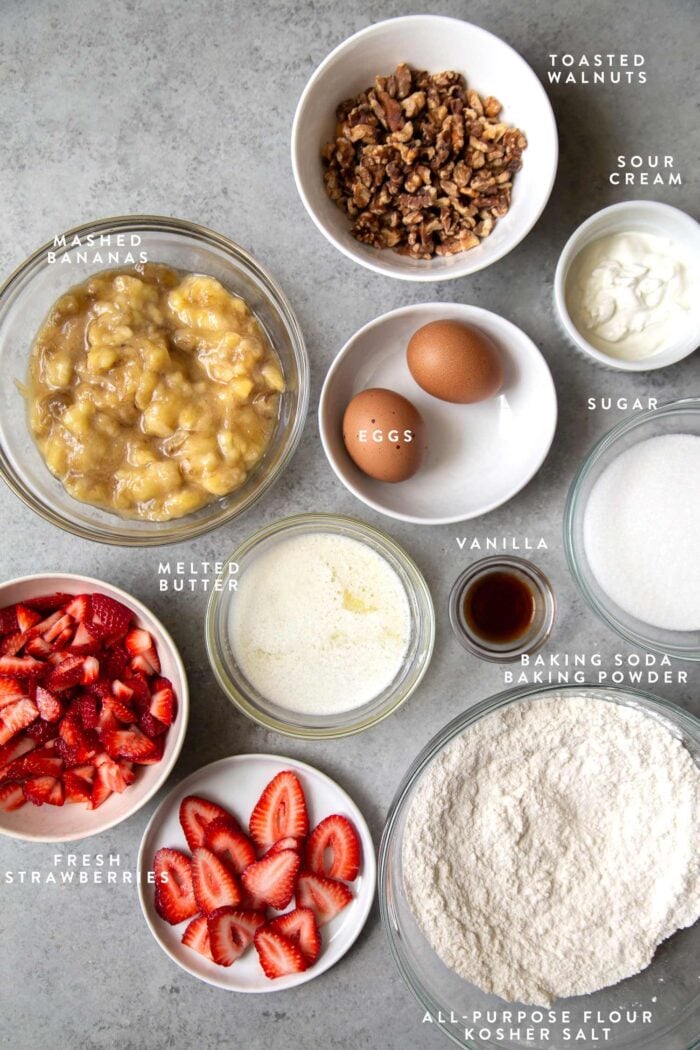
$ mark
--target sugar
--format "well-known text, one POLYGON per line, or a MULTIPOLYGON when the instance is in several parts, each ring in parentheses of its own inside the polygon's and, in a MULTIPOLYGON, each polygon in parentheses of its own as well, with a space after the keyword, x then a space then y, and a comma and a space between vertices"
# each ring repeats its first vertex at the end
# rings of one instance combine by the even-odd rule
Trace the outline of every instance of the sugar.
POLYGON ((667 434, 642 441, 621 453, 602 473, 593 486, 585 511, 583 531, 585 552, 593 574, 603 591, 624 611, 650 625, 667 630, 690 631, 700 630, 700 436, 689 434, 667 434))

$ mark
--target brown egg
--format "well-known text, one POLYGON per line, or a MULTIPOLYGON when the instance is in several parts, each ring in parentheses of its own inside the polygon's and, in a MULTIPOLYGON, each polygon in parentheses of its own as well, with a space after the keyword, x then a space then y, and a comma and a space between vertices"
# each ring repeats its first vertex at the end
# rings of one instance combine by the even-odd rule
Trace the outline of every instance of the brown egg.
POLYGON ((466 404, 481 401, 494 396, 499 390, 503 381, 503 367, 497 346, 489 336, 475 326, 449 320, 430 322, 415 332, 408 343, 407 363, 414 380, 427 392, 444 401, 466 404))
POLYGON ((347 406, 343 420, 343 439, 349 455, 362 472, 377 480, 394 483, 408 479, 416 473, 422 462, 426 445, 425 426, 422 417, 412 403, 399 394, 385 388, 370 388, 356 395, 347 406))

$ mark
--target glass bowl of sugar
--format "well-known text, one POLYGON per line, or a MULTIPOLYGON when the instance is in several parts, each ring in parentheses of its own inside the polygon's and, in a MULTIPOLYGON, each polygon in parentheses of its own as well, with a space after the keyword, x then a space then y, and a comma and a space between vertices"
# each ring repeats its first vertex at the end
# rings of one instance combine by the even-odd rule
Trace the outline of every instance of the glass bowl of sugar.
POLYGON ((585 459, 570 488, 564 515, 564 543, 570 570, 586 601, 602 621, 633 645, 686 660, 700 661, 700 398, 686 398, 624 420, 600 440, 585 459))
POLYGON ((211 666, 225 694, 245 715, 266 727, 291 736, 310 739, 342 737, 367 729, 395 711, 416 690, 430 663, 435 635, 435 614, 428 586, 413 559, 386 534, 355 519, 326 514, 302 514, 277 521, 255 533, 234 551, 224 566, 209 602, 206 625, 206 641, 211 666))

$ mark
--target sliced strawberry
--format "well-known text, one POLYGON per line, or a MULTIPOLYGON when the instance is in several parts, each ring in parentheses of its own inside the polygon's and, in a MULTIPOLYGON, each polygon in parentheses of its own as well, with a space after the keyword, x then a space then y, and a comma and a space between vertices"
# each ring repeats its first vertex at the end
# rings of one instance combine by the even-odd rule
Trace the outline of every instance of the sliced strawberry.
POLYGON ((273 979, 295 973, 302 972, 307 969, 307 963, 298 945, 294 941, 275 930, 266 927, 258 930, 255 934, 254 941, 262 968, 268 978, 273 979))
POLYGON ((16 611, 16 606, 11 606, 0 609, 0 637, 17 631, 18 627, 16 611))
MULTIPOLYGON (((82 692, 72 703, 71 710, 76 712, 84 729, 97 729, 100 725, 100 721, 97 698, 90 693, 82 692)), ((116 725, 110 727, 115 729, 116 725)))
POLYGON ((0 711, 0 745, 5 744, 20 731, 30 725, 40 715, 36 706, 30 699, 23 699, 4 707, 0 711))
POLYGON ((29 599, 25 599, 24 604, 42 613, 49 612, 61 608, 68 602, 70 602, 73 596, 66 593, 57 592, 49 595, 44 595, 29 599))
POLYGON ((0 770, 9 763, 27 753, 35 748, 35 744, 26 734, 15 738, 10 742, 0 747, 0 770))
POLYGON ((143 629, 135 628, 128 632, 125 639, 125 646, 131 658, 131 666, 133 670, 147 674, 158 674, 160 670, 160 664, 156 649, 151 635, 143 629))
POLYGON ((0 676, 28 678, 39 677, 43 672, 46 666, 32 657, 6 656, 0 656, 0 676))
POLYGON ((165 747, 165 737, 162 736, 151 741, 153 748, 152 752, 146 757, 142 757, 136 761, 141 765, 154 765, 159 763, 163 758, 165 747))
POLYGON ((164 725, 169 726, 173 723, 176 712, 176 706, 174 692, 171 684, 168 679, 161 678, 157 678, 153 684, 154 688, 151 697, 149 710, 151 715, 164 725))
POLYGON ((213 957, 210 945, 210 941, 207 917, 203 915, 199 915, 190 922, 184 932, 182 938, 183 944, 207 958, 213 961, 213 957))
POLYGON ((32 742, 38 744, 44 744, 54 739, 58 736, 59 728, 59 723, 55 723, 48 722, 42 719, 36 719, 25 731, 27 737, 32 742))
POLYGON ((287 837, 305 838, 308 832, 309 824, 306 803, 302 787, 296 775, 288 769, 277 774, 264 790, 253 810, 250 820, 250 833, 260 849, 267 849, 280 839, 287 837))
POLYGON ((25 685, 17 679, 6 677, 0 677, 0 710, 9 704, 17 703, 17 701, 28 697, 28 693, 25 685))
POLYGON ((43 659, 47 658, 51 652, 51 647, 40 635, 29 639, 25 646, 25 654, 39 659, 43 659))
POLYGON ((147 678, 143 674, 130 672, 124 676, 123 682, 133 691, 133 698, 132 702, 136 709, 140 712, 148 711, 150 706, 150 691, 147 678))
POLYGON ((31 751, 25 755, 16 759, 3 768, 0 774, 1 781, 12 780, 23 780, 30 776, 44 776, 59 777, 62 772, 64 763, 62 758, 58 755, 41 748, 31 751))
POLYGON ((17 631, 5 636, 0 643, 0 655, 14 656, 20 651, 27 640, 25 632, 17 631))
POLYGON ((71 651, 79 655, 90 655, 98 652, 101 647, 101 640, 98 631, 94 630, 92 624, 82 622, 79 623, 70 647, 71 651))
POLYGON ((109 782, 109 778, 108 773, 100 768, 96 768, 90 799, 90 808, 94 810, 98 808, 111 796, 113 792, 109 782))
POLYGON ((0 787, 0 810, 7 812, 11 812, 18 809, 25 804, 26 799, 22 785, 18 783, 8 783, 0 787))
POLYGON ((129 657, 126 651, 123 647, 119 646, 114 648, 108 653, 104 663, 104 671, 106 676, 111 679, 120 678, 128 668, 129 664, 129 657))
POLYGON ((35 696, 35 702, 41 718, 49 722, 57 722, 61 717, 63 713, 63 705, 60 700, 48 690, 38 685, 35 696))
POLYGON ((189 795, 182 800, 179 812, 179 819, 189 846, 193 850, 205 844, 205 832, 208 825, 214 820, 223 818, 227 820, 233 819, 224 808, 211 801, 195 795, 189 795))
POLYGON ((156 739, 167 733, 169 727, 157 721, 159 720, 154 718, 148 710, 141 712, 138 719, 138 726, 149 738, 156 739))
POLYGON ((24 782, 23 788, 26 799, 36 805, 48 804, 61 807, 64 803, 65 795, 62 781, 50 775, 30 778, 24 782))
POLYGON ((100 594, 92 594, 92 624, 98 628, 102 636, 114 641, 121 639, 126 633, 132 621, 132 613, 127 607, 113 598, 100 594))
POLYGON ((68 626, 61 631, 57 638, 50 643, 54 651, 61 651, 66 649, 69 647, 74 635, 74 631, 72 626, 68 626))
POLYGON ((78 713, 75 709, 71 709, 63 718, 60 724, 59 731, 60 736, 66 747, 61 751, 70 763, 83 763, 89 761, 93 758, 97 750, 97 738, 94 731, 84 729, 81 724, 78 713))
POLYGON ((64 615, 61 609, 57 610, 44 619, 40 621, 27 631, 28 638, 43 637, 64 615))
POLYGON ((100 673, 100 664, 98 660, 93 654, 83 658, 82 677, 82 684, 88 685, 98 680, 100 673))
POLYGON ((130 706, 115 697, 111 696, 103 700, 104 709, 112 713, 117 721, 123 724, 130 725, 134 724, 136 715, 130 706))
POLYGON ((256 899, 261 900, 273 908, 280 909, 287 907, 294 895, 296 878, 300 865, 299 854, 291 850, 283 850, 275 854, 267 854, 263 859, 252 864, 244 871, 241 877, 245 890, 256 899))
POLYGON ((72 636, 74 629, 74 621, 69 615, 65 614, 51 625, 49 629, 43 632, 42 636, 47 643, 54 643, 64 631, 68 630, 72 636))
POLYGON ((196 915, 198 910, 194 894, 190 859, 179 851, 167 848, 160 848, 155 855, 153 865, 155 876, 155 906, 159 915, 173 926, 196 915))
POLYGON ((115 679, 112 683, 111 690, 114 697, 121 702, 128 705, 132 700, 135 692, 127 685, 118 679, 115 679))
POLYGON ((218 818, 209 823, 205 830, 205 846, 228 865, 235 874, 241 875, 245 869, 256 861, 256 852, 252 843, 232 818, 218 818))
POLYGON ((92 603, 91 596, 86 594, 81 594, 74 597, 64 608, 64 612, 75 620, 81 623, 91 619, 92 615, 92 603))
POLYGON ((74 654, 69 654, 55 667, 46 680, 45 684, 47 688, 53 691, 62 691, 82 682, 84 658, 74 654))
POLYGON ((92 803, 92 787, 95 776, 95 768, 91 765, 84 765, 64 770, 62 777, 64 785, 66 802, 77 803, 92 803))
POLYGON ((327 923, 353 900, 353 895, 349 888, 344 883, 310 872, 303 872, 298 877, 295 895, 297 906, 301 908, 309 908, 314 912, 319 928, 327 923))
POLYGON ((361 860, 361 845, 356 830, 347 818, 339 814, 332 814, 319 823, 309 837, 306 852, 306 861, 309 869, 316 874, 350 882, 357 878, 361 860))
POLYGON ((107 754, 103 753, 96 757, 95 761, 96 773, 100 779, 110 790, 110 792, 121 793, 125 790, 128 785, 127 780, 124 775, 120 764, 111 758, 107 754))
POLYGON ((321 947, 321 938, 314 912, 308 908, 298 907, 277 917, 269 922, 265 928, 275 930, 297 943, 308 965, 314 963, 319 955, 321 947))
POLYGON ((242 896, 239 884, 233 872, 211 851, 202 846, 193 851, 192 862, 192 879, 195 897, 200 910, 205 914, 209 915, 218 908, 228 906, 236 906, 241 902, 242 896))
POLYGON ((233 907, 221 907, 213 912, 208 919, 208 930, 212 957, 217 964, 228 967, 241 956, 253 941, 256 931, 265 923, 265 918, 259 912, 237 909, 233 907))
POLYGON ((23 633, 27 631, 36 624, 41 621, 41 614, 35 610, 28 607, 22 604, 15 605, 15 613, 17 621, 17 627, 19 631, 23 633))
POLYGON ((125 758, 131 761, 144 762, 155 754, 155 744, 139 730, 137 726, 134 725, 127 729, 110 730, 102 731, 100 738, 107 753, 114 758, 125 758))
POLYGON ((301 856, 301 851, 303 844, 303 840, 295 837, 287 837, 277 841, 264 855, 268 855, 280 852, 282 850, 296 850, 301 856))

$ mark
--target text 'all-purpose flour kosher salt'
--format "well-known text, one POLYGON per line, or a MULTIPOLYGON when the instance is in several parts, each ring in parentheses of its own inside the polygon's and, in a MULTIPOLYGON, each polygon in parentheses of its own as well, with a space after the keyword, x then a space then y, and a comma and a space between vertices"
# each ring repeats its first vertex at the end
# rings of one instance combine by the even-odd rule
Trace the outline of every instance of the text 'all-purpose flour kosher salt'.
POLYGON ((669 630, 688 631, 700 630, 700 436, 689 434, 667 434, 647 439, 625 450, 603 471, 591 490, 584 517, 584 547, 591 569, 601 588, 626 612, 651 625, 669 630))
POLYGON ((557 998, 589 994, 647 968, 658 945, 678 929, 692 924, 700 915, 700 773, 687 749, 658 720, 629 707, 587 696, 556 695, 514 704, 482 719, 449 744, 420 780, 408 815, 403 848, 404 883, 409 904, 425 936, 446 965, 477 986, 508 1001, 546 1006, 557 998))

